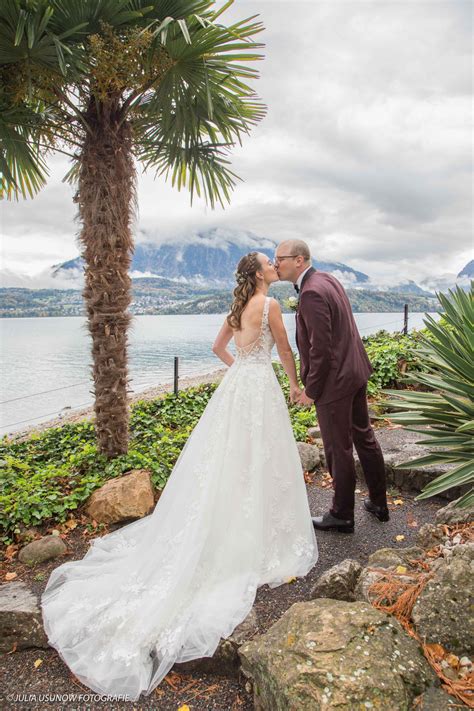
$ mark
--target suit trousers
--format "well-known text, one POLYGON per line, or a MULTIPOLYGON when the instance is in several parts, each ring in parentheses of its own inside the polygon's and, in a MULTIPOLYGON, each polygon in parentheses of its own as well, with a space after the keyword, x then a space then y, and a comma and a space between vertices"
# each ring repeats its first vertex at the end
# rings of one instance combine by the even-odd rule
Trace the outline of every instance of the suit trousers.
POLYGON ((354 444, 363 470, 371 501, 378 506, 386 506, 386 482, 384 461, 381 448, 375 436, 369 417, 366 390, 367 386, 365 383, 361 388, 352 394, 333 402, 315 406, 324 447, 328 470, 332 477, 334 493, 331 513, 336 517, 347 520, 353 520, 356 479, 353 445, 354 444))

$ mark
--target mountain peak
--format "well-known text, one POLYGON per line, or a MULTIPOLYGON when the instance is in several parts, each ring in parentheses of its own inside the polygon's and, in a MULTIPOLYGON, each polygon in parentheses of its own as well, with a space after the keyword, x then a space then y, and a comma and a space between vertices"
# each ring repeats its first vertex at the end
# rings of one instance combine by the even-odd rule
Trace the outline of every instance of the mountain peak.
POLYGON ((463 277, 474 278, 474 260, 471 260, 459 273, 457 276, 458 279, 463 277))
MULTIPOLYGON (((251 232, 215 228, 187 235, 182 238, 155 243, 150 240, 150 235, 142 231, 145 240, 137 243, 133 256, 131 270, 131 278, 146 277, 162 277, 179 282, 217 287, 231 287, 235 284, 234 275, 237 264, 243 255, 251 251, 259 251, 273 258, 277 243, 270 239, 258 236, 251 232)), ((367 275, 339 262, 313 260, 313 265, 319 270, 333 272, 346 286, 359 286, 369 281, 367 275)), ((84 261, 78 257, 53 268, 53 276, 62 278, 69 276, 75 279, 83 272, 84 261)))

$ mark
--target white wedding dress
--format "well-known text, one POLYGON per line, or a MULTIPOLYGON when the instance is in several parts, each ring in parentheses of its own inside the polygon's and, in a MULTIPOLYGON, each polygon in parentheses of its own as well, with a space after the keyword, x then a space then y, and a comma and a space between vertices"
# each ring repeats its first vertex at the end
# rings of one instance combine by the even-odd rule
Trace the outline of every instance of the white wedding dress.
POLYGON ((271 364, 271 350, 274 342, 268 323, 269 297, 265 300, 260 337, 246 349, 240 349, 182 451, 165 488, 152 514, 93 541, 84 559, 63 564, 52 572, 41 601, 45 629, 50 643, 79 680, 99 694, 124 695, 135 701, 141 693, 150 694, 175 663, 212 655, 221 638, 227 638, 252 609, 258 585, 278 586, 294 576, 305 576, 317 561, 318 553, 299 456, 292 431, 286 403, 271 364))

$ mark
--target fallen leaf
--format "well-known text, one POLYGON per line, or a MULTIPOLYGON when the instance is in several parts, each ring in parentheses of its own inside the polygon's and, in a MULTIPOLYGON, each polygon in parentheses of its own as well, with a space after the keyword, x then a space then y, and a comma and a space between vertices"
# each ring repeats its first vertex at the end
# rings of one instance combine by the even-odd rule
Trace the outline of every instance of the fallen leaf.
POLYGON ((292 646, 294 645, 296 640, 296 636, 294 634, 290 633, 291 634, 288 634, 286 642, 288 646, 292 646))
POLYGON ((18 643, 16 640, 13 644, 12 649, 6 654, 11 654, 16 652, 17 650, 18 643))
POLYGON ((405 502, 401 499, 396 499, 393 501, 394 505, 401 505, 405 502))
POLYGON ((174 672, 170 672, 165 678, 165 680, 176 692, 177 688, 177 685, 180 681, 180 676, 174 672))
POLYGON ((8 581, 14 580, 17 577, 17 573, 13 572, 7 572, 5 576, 5 580, 8 581))
POLYGON ((43 660, 41 658, 37 658, 34 663, 34 667, 37 668, 43 663, 43 660))
POLYGON ((66 528, 70 530, 72 530, 76 528, 78 524, 77 520, 73 518, 71 519, 69 519, 62 525, 66 528))
POLYGON ((404 566, 400 565, 396 567, 395 572, 399 574, 404 574, 407 572, 407 568, 404 566))
POLYGON ((446 660, 450 666, 451 667, 456 669, 459 665, 459 658, 455 655, 451 653, 447 655, 446 660))
POLYGON ((190 708, 186 703, 178 708, 178 711, 190 711, 190 708))
POLYGON ((405 539, 405 535, 399 534, 400 535, 396 535, 395 538, 396 541, 403 541, 405 539))
POLYGON ((17 555, 19 548, 18 544, 11 544, 6 547, 5 551, 4 556, 6 560, 11 560, 17 555))
POLYGON ((296 577, 293 576, 293 577, 288 578, 286 581, 287 584, 290 584, 295 582, 296 581, 296 577))
POLYGON ((424 647, 428 649, 431 653, 437 657, 442 658, 444 658, 446 652, 443 646, 439 644, 435 643, 431 643, 429 644, 425 644, 424 647))

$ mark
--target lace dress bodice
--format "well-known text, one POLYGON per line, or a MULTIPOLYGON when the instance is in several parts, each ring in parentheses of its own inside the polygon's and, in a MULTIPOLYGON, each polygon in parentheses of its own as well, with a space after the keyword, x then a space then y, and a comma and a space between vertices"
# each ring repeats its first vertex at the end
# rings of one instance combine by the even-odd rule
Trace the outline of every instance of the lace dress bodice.
POLYGON ((270 297, 267 296, 265 299, 259 336, 251 343, 241 348, 235 344, 236 352, 236 360, 240 362, 244 361, 249 363, 258 362, 263 362, 267 363, 271 361, 271 352, 275 342, 268 322, 268 318, 270 302, 270 297))

